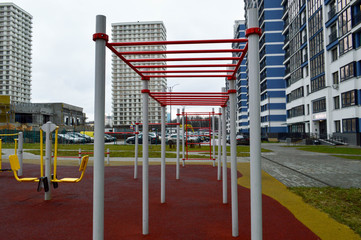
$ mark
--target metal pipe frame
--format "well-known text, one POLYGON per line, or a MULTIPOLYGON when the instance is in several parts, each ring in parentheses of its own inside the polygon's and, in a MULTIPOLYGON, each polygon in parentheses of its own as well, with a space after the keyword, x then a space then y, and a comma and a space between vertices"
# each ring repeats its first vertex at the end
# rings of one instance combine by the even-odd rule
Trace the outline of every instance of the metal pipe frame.
POLYGON ((227 204, 228 203, 227 194, 227 157, 226 134, 227 136, 226 129, 226 116, 225 114, 226 110, 226 106, 222 106, 222 180, 223 204, 227 204))
POLYGON ((139 119, 140 118, 136 117, 135 130, 135 153, 134 170, 134 179, 137 179, 138 177, 138 151, 139 145, 138 143, 139 139, 138 141, 139 127, 139 119))
POLYGON ((143 104, 142 114, 143 122, 143 167, 142 175, 143 177, 142 186, 142 217, 143 235, 149 234, 149 150, 148 137, 149 133, 148 116, 149 92, 148 88, 149 82, 147 81, 143 81, 143 88, 142 92, 143 104))
MULTIPOLYGON (((259 34, 255 32, 248 35, 250 55, 248 53, 248 63, 250 67, 248 72, 249 82, 249 99, 250 107, 249 105, 250 123, 250 176, 251 222, 251 240, 262 240, 263 233, 262 220, 262 189, 261 166, 261 142, 260 99, 259 76, 260 67, 259 66, 259 54, 257 54, 259 50, 259 34)), ((259 29, 257 1, 253 1, 253 3, 248 10, 248 29, 259 29)))
POLYGON ((219 108, 218 121, 218 153, 217 165, 218 163, 217 170, 217 180, 221 180, 221 148, 221 138, 222 140, 221 133, 221 128, 222 130, 221 121, 221 108, 219 108))
POLYGON ((230 131, 231 165, 231 188, 232 222, 232 236, 237 238, 239 234, 238 223, 238 197, 237 174, 237 166, 236 131, 236 99, 235 80, 229 79, 229 86, 230 92, 229 90, 230 100, 230 131))
POLYGON ((166 109, 165 105, 162 105, 161 108, 161 135, 163 139, 162 138, 161 145, 161 203, 165 203, 165 196, 166 180, 165 176, 166 166, 166 155, 165 157, 166 152, 165 133, 165 115, 166 109))
POLYGON ((177 141, 176 145, 177 143, 176 149, 177 147, 176 167, 176 179, 179 179, 180 172, 179 169, 180 168, 179 163, 180 165, 179 160, 180 160, 179 157, 180 153, 179 155, 180 145, 180 129, 179 125, 180 121, 180 110, 178 107, 177 112, 177 141))
MULTIPOLYGON (((94 175, 93 182, 94 180, 93 189, 93 240, 100 240, 104 239, 104 134, 105 98, 105 59, 106 39, 95 39, 95 94, 94 117, 94 131, 95 135, 94 142, 94 175)), ((96 15, 96 33, 106 33, 106 17, 101 15, 96 15)))

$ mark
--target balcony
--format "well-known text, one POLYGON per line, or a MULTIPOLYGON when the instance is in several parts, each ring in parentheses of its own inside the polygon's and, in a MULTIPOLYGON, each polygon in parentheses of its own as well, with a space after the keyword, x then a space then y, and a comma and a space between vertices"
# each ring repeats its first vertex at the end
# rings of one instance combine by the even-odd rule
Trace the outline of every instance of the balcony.
POLYGON ((337 40, 337 31, 333 31, 335 32, 331 32, 331 34, 329 36, 329 43, 331 43, 337 40))

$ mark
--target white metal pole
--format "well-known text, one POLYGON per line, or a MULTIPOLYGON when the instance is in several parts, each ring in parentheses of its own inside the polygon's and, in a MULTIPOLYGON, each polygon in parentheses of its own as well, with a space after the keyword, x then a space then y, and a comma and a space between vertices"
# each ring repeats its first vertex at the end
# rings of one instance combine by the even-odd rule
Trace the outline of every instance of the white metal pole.
POLYGON ((143 166, 142 177, 143 175, 142 187, 143 191, 142 192, 142 217, 143 235, 147 235, 149 232, 149 172, 148 145, 149 126, 148 119, 148 100, 149 102, 148 94, 149 96, 148 81, 150 80, 142 80, 143 84, 142 96, 143 100, 143 109, 142 113, 143 121, 143 163, 142 168, 143 166))
POLYGON ((23 138, 24 140, 23 136, 23 132, 19 132, 18 137, 18 145, 17 154, 19 161, 20 168, 19 168, 18 172, 18 176, 22 176, 23 172, 23 138))
POLYGON ((110 155, 109 148, 107 148, 107 163, 109 166, 110 162, 110 155))
MULTIPOLYGON (((166 160, 165 156, 166 152, 165 135, 165 126, 166 120, 165 118, 166 108, 165 106, 161 106, 161 134, 162 138, 161 145, 161 203, 165 203, 165 193, 166 181, 165 177, 166 165, 166 160)), ((165 92, 165 88, 163 91, 165 92)))
MULTIPOLYGON (((94 161, 93 194, 93 240, 100 240, 104 239, 104 131, 105 123, 104 125, 105 107, 105 48, 106 40, 99 38, 95 40, 95 90, 94 125, 94 161)), ((106 33, 106 17, 102 15, 96 15, 96 33, 106 33)))
POLYGON ((212 108, 212 137, 213 153, 213 167, 215 167, 215 121, 214 108, 212 108))
POLYGON ((50 185, 51 187, 51 182, 52 176, 51 178, 52 160, 52 149, 51 132, 55 130, 56 126, 56 125, 52 123, 50 121, 48 122, 42 126, 42 130, 46 133, 46 144, 45 163, 45 170, 44 174, 47 179, 48 185, 48 189, 50 189, 46 192, 45 193, 44 200, 51 200, 51 190, 50 185))
POLYGON ((78 164, 80 165, 81 164, 81 160, 82 156, 81 148, 79 148, 78 153, 78 164))
MULTIPOLYGON (((250 175, 251 197, 250 195, 251 203, 251 240, 261 240, 263 235, 262 230, 262 191, 261 168, 261 143, 260 112, 260 95, 259 74, 260 70, 259 63, 259 35, 257 33, 248 35, 248 51, 249 81, 249 92, 250 126, 250 175)), ((259 28, 258 17, 258 11, 257 2, 255 1, 248 9, 248 28, 259 28)))
POLYGON ((180 125, 179 127, 180 119, 180 109, 177 109, 177 128, 176 126, 177 132, 177 146, 176 144, 177 148, 177 152, 176 169, 176 179, 179 179, 179 157, 180 153, 179 155, 180 141, 180 125))
POLYGON ((185 108, 183 108, 182 111, 182 148, 183 164, 183 168, 185 164, 185 125, 184 127, 185 121, 185 108))
POLYGON ((219 108, 218 123, 218 154, 217 165, 218 163, 217 170, 217 180, 221 180, 221 108, 219 108))
POLYGON ((222 106, 222 177, 223 197, 223 204, 227 204, 228 203, 227 192, 228 192, 227 187, 227 180, 228 182, 227 175, 227 148, 226 143, 227 145, 226 138, 226 117, 225 110, 226 106, 222 106))
POLYGON ((231 201, 232 207, 232 236, 237 237, 239 233, 238 226, 238 198, 237 175, 237 158, 236 153, 237 155, 236 142, 236 99, 235 80, 229 78, 229 85, 230 113, 230 134, 231 156, 231 197, 232 203, 231 201))
POLYGON ((134 179, 137 179, 138 173, 138 141, 139 125, 139 119, 140 118, 136 117, 135 134, 135 154, 134 171, 134 179))

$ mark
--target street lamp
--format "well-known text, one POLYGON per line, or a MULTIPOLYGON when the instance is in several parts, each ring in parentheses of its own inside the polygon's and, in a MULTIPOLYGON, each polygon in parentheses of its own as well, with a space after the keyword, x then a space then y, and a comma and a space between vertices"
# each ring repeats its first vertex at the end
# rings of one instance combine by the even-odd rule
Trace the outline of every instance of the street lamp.
MULTIPOLYGON (((172 98, 170 95, 170 124, 172 120, 172 107, 171 102, 172 98)), ((181 85, 179 84, 175 84, 172 86, 168 87, 168 91, 171 93, 172 92, 174 87, 178 85, 181 85)), ((172 124, 171 126, 171 134, 172 132, 172 124)))

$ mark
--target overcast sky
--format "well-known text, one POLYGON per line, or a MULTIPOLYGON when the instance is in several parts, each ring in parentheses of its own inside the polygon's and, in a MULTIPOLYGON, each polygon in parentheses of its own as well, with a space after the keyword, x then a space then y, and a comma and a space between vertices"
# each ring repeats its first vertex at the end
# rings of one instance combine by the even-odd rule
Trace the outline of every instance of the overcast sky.
MULTIPOLYGON (((111 23, 141 21, 163 21, 167 31, 167 40, 210 39, 226 39, 233 38, 233 29, 234 21, 238 19, 244 19, 244 5, 243 0, 135 0, 131 1, 107 0, 96 1, 92 0, 14 0, 13 2, 33 16, 32 77, 32 102, 63 102, 83 108, 89 120, 93 120, 94 106, 94 43, 91 36, 95 33, 95 17, 99 14, 107 16, 107 34, 111 37, 111 23)), ((178 85, 174 87, 173 91, 193 91, 203 83, 202 91, 218 91, 225 85, 223 80, 214 81, 210 82, 206 80, 198 81, 182 79, 168 79, 168 86, 178 85)), ((106 96, 106 113, 111 115, 111 63, 110 59, 111 53, 107 49, 106 96)), ((172 115, 176 112, 174 106, 172 115)))

